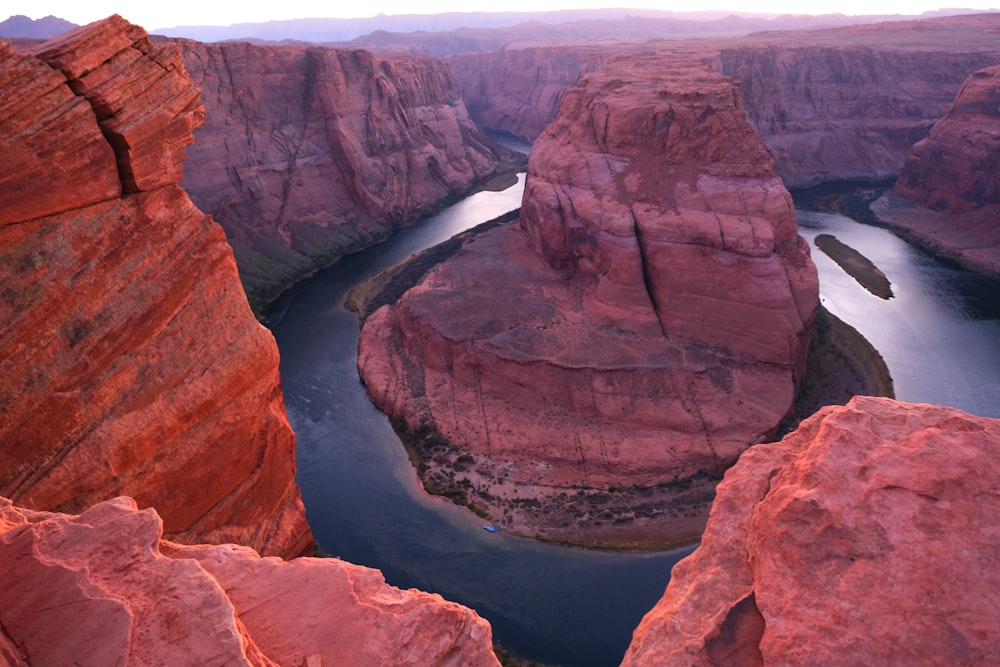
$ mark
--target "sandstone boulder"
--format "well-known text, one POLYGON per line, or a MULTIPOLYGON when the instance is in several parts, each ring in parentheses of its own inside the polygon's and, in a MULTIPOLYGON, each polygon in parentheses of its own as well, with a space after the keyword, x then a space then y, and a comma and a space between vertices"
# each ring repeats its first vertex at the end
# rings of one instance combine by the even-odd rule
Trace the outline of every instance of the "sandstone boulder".
POLYGON ((388 586, 379 572, 333 559, 300 558, 290 562, 260 556, 251 549, 230 544, 184 546, 161 540, 162 524, 154 509, 138 510, 133 500, 121 497, 95 505, 78 516, 25 510, 0 497, 0 661, 13 666, 204 665, 307 666, 432 665, 473 666, 498 664, 492 650, 490 625, 473 611, 430 594, 388 586))
POLYGON ((24 54, 0 42, 0 146, 5 157, 0 172, 0 350, 0 493, 29 508, 77 512, 102 499, 127 494, 160 511, 172 540, 243 543, 269 554, 292 556, 312 548, 295 476, 294 437, 285 414, 274 339, 252 316, 221 228, 193 205, 179 185, 184 148, 204 116, 197 91, 187 78, 176 45, 152 45, 142 30, 115 16, 69 32, 24 54))
POLYGON ((636 630, 623 665, 752 665, 993 664, 1000 660, 998 606, 1000 541, 995 526, 1000 500, 996 491, 1000 473, 995 450, 1000 446, 1000 420, 974 417, 953 408, 899 403, 889 399, 857 397, 846 406, 825 407, 779 443, 756 446, 745 452, 720 485, 700 548, 675 566, 665 595, 636 630))
POLYGON ((514 530, 566 540, 653 546, 698 535, 712 481, 751 443, 768 438, 791 405, 817 305, 817 278, 806 245, 797 235, 791 199, 775 175, 770 158, 745 119, 734 83, 702 66, 700 56, 667 73, 651 62, 588 75, 563 98, 559 116, 533 146, 519 227, 502 227, 474 238, 393 305, 377 311, 366 322, 360 343, 359 368, 373 400, 426 444, 427 485, 512 519, 514 530))

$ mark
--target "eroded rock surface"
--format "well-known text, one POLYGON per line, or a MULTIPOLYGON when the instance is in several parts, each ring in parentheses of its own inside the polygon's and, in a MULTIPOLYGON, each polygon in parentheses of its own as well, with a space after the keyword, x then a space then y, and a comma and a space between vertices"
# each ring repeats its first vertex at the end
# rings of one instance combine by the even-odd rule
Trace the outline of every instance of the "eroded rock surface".
POLYGON ((847 405, 824 408, 779 443, 755 446, 744 454, 719 486, 709 522, 698 550, 674 567, 666 594, 637 628, 623 665, 733 665, 992 664, 1000 660, 997 641, 1000 542, 994 520, 1000 510, 998 447, 1000 443, 1000 420, 978 418, 951 408, 899 403, 889 399, 857 397, 847 405))
POLYGON ((254 550, 230 544, 184 546, 162 540, 162 524, 154 509, 138 510, 131 498, 121 497, 98 504, 78 516, 25 510, 0 497, 0 650, 0 658, 10 665, 182 665, 327 666, 412 665, 495 666, 490 625, 471 610, 431 594, 388 586, 378 571, 331 559, 301 558, 288 562, 275 558, 261 558, 254 550))
POLYGON ((187 71, 201 91, 207 117, 186 164, 183 185, 195 203, 225 227, 250 297, 265 304, 293 281, 351 251, 386 238, 397 225, 416 220, 446 200, 462 195, 512 156, 482 135, 469 117, 450 68, 431 57, 381 56, 360 50, 251 45, 247 43, 203 44, 180 40, 187 71))
POLYGON ((123 494, 134 496, 142 507, 156 507, 172 540, 207 542, 239 542, 269 554, 292 556, 312 548, 295 476, 294 436, 286 418, 273 337, 251 316, 223 230, 193 205, 179 185, 185 148, 204 115, 197 90, 187 78, 176 45, 151 45, 143 30, 116 16, 67 33, 24 54, 0 41, 0 153, 0 321, 0 493, 29 508, 77 512, 98 501, 123 494))
POLYGON ((931 130, 929 136, 914 146, 892 191, 871 207, 878 217, 936 252, 957 260, 968 268, 1000 279, 1000 109, 1000 67, 991 67, 976 72, 968 78, 947 114, 931 130))
POLYGON ((395 303, 372 314, 362 332, 358 365, 374 402, 428 442, 428 484, 512 518, 515 530, 560 539, 650 546, 697 535, 712 485, 704 477, 722 473, 750 443, 767 438, 790 407, 817 304, 817 278, 806 245, 797 234, 791 201, 758 137, 746 123, 734 82, 701 66, 697 57, 686 67, 665 74, 654 61, 588 75, 563 98, 559 116, 533 146, 520 223, 479 235, 395 303))

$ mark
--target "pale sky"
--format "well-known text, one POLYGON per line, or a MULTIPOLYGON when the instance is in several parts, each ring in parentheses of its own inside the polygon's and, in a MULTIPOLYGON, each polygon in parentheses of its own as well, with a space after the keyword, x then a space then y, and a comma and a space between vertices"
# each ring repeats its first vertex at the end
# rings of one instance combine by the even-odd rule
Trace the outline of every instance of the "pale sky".
MULTIPOLYGON (((53 15, 82 25, 115 13, 150 30, 185 25, 229 25, 235 23, 315 17, 363 17, 385 14, 437 13, 451 11, 471 11, 473 6, 468 1, 450 0, 424 0, 419 3, 400 0, 371 0, 351 2, 320 2, 304 0, 280 0, 268 3, 258 2, 229 3, 206 0, 147 0, 140 2, 118 0, 0 0, 0 20, 18 14, 36 18, 53 15)), ((498 11, 538 11, 571 8, 597 8, 615 6, 681 11, 727 10, 768 13, 916 14, 949 5, 973 9, 988 9, 1000 4, 1000 0, 956 0, 943 6, 939 0, 811 0, 807 3, 797 0, 700 0, 696 5, 650 0, 624 0, 620 3, 607 0, 503 0, 493 8, 498 11)))

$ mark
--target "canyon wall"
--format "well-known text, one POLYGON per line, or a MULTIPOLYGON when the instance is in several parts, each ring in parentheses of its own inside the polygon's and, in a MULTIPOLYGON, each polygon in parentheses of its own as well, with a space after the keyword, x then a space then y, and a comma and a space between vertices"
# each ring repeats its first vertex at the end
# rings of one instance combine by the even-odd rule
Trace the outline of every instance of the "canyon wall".
POLYGON ((623 665, 731 665, 994 664, 1000 661, 996 594, 1000 572, 994 565, 1000 549, 994 518, 1000 510, 1000 466, 994 453, 1000 440, 1000 420, 975 417, 951 408, 900 403, 887 399, 856 397, 846 406, 825 407, 779 443, 756 446, 745 452, 720 485, 708 524, 698 550, 674 567, 665 595, 637 628, 623 665))
POLYGON ((0 322, 0 493, 27 508, 77 512, 110 496, 131 495, 144 507, 157 507, 171 540, 242 543, 268 554, 293 556, 313 548, 295 476, 294 436, 286 417, 273 338, 251 315, 223 230, 194 206, 179 185, 185 149, 204 116, 197 89, 189 82, 176 45, 150 43, 143 30, 115 16, 68 33, 23 53, 0 41, 0 153, 0 322))
POLYGON ((197 205, 221 223, 232 246, 248 293, 254 305, 265 305, 290 283, 348 253, 386 238, 396 226, 418 219, 436 207, 467 192, 513 156, 483 136, 469 118, 450 68, 428 57, 376 56, 366 51, 315 47, 258 46, 245 43, 213 44, 179 41, 187 71, 201 91, 207 120, 196 133, 182 184, 197 205))
POLYGON ((991 67, 973 73, 966 81, 946 116, 933 126, 927 138, 916 144, 908 155, 901 174, 892 190, 873 205, 872 209, 880 219, 936 253, 952 258, 969 269, 1000 278, 1000 225, 996 222, 1000 214, 1000 67, 991 67))
POLYGON ((721 49, 720 58, 722 72, 739 80, 748 119, 760 134, 776 163, 776 170, 788 187, 808 186, 824 181, 894 178, 900 171, 910 147, 925 136, 933 124, 944 115, 965 78, 974 70, 1000 61, 1000 52, 985 53, 842 46, 781 46, 763 45, 721 49))
POLYGON ((380 572, 334 559, 299 558, 289 562, 260 556, 251 549, 230 544, 185 546, 161 540, 162 524, 154 509, 138 510, 131 499, 122 497, 95 505, 78 516, 25 510, 0 497, 0 664, 11 667, 75 665, 252 665, 262 667, 295 666, 496 666, 490 626, 472 610, 416 590, 403 591, 386 584, 380 572))
POLYGON ((581 75, 599 69, 611 52, 597 47, 567 46, 508 48, 500 51, 461 54, 445 59, 453 68, 461 89, 462 96, 472 118, 479 126, 512 134, 533 142, 555 117, 561 97, 566 90, 575 85, 581 75))
MULTIPOLYGON (((963 80, 975 70, 1000 63, 996 35, 1000 30, 1000 15, 991 14, 812 31, 760 33, 738 38, 714 40, 701 48, 711 53, 712 67, 739 81, 747 117, 774 158, 776 171, 788 187, 801 187, 834 180, 893 178, 899 174, 908 151, 947 111, 963 80)), ((447 58, 454 68, 473 119, 483 127, 502 130, 533 140, 554 117, 560 96, 581 74, 603 68, 623 58, 645 58, 655 53, 668 70, 684 63, 695 46, 678 42, 657 41, 644 44, 560 45, 508 48, 495 52, 462 54, 447 58)))
POLYGON ((379 309, 365 322, 359 349, 359 368, 374 402, 424 443, 426 484, 510 518, 512 530, 563 540, 653 546, 698 535, 712 482, 750 444, 770 437, 791 405, 817 306, 817 277, 805 242, 798 236, 790 196, 773 172, 773 163, 745 118, 735 82, 712 71, 695 55, 674 71, 663 72, 658 60, 632 61, 587 76, 563 97, 558 116, 533 146, 519 226, 500 227, 476 236, 393 305, 379 309))

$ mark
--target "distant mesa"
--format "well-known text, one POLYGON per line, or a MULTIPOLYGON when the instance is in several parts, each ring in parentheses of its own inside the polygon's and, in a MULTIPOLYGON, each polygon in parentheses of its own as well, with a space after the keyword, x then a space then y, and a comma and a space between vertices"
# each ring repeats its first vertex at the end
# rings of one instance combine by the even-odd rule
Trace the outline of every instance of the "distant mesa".
POLYGON ((34 20, 24 15, 14 15, 0 23, 0 38, 49 39, 79 26, 68 21, 50 15, 40 19, 34 20))

